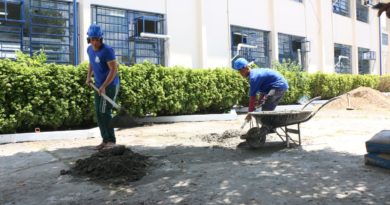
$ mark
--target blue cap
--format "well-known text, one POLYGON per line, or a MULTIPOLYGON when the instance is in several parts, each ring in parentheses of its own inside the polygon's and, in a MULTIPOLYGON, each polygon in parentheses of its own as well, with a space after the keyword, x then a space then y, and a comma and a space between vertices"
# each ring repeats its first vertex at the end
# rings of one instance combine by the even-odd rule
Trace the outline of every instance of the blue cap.
POLYGON ((233 69, 238 70, 240 70, 248 65, 248 61, 246 59, 242 58, 238 58, 238 59, 234 61, 233 68, 233 69))
POLYGON ((95 38, 102 38, 103 34, 103 32, 99 25, 95 24, 92 24, 89 28, 87 33, 88 37, 95 38))

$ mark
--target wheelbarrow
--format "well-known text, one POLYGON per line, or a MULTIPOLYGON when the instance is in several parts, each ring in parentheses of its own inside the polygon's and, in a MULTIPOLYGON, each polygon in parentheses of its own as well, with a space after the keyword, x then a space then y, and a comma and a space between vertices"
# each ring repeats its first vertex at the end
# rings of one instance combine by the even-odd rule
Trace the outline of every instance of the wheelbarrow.
POLYGON ((301 146, 301 141, 300 124, 305 122, 309 120, 320 110, 325 106, 334 100, 338 99, 340 97, 336 97, 329 100, 316 109, 314 110, 305 110, 306 107, 314 101, 322 97, 315 97, 307 102, 300 110, 271 111, 250 112, 249 115, 253 117, 257 121, 254 123, 252 122, 250 128, 247 133, 241 136, 241 139, 245 139, 248 145, 252 148, 259 148, 264 146, 266 139, 267 135, 273 133, 277 134, 280 139, 287 144, 287 147, 290 147, 290 143, 301 146), (298 140, 292 138, 292 134, 298 135, 298 140), (296 129, 288 127, 289 126, 295 125, 298 127, 296 129))

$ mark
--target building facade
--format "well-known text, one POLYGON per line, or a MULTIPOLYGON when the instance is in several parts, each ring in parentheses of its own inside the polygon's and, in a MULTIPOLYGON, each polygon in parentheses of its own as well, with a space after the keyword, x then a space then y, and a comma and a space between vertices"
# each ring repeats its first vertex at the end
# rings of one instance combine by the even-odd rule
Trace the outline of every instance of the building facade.
POLYGON ((114 48, 119 62, 129 65, 147 60, 153 63, 168 66, 178 65, 195 68, 229 67, 235 57, 242 56, 262 67, 270 67, 274 61, 294 61, 300 64, 303 70, 311 72, 319 71, 331 73, 374 74, 390 73, 388 50, 388 21, 385 15, 377 18, 377 11, 357 0, 239 0, 118 0, 81 0, 77 1, 39 0, 0 0, 0 58, 15 57, 14 50, 20 50, 31 54, 44 48, 50 62, 76 64, 88 60, 86 52, 88 45, 86 41, 86 33, 90 23, 98 23, 104 30, 104 41, 114 48))

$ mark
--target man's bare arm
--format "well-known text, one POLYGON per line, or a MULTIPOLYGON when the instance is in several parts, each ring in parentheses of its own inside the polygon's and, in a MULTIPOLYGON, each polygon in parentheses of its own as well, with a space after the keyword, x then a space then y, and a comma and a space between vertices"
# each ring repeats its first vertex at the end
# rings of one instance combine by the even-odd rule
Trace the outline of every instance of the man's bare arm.
POLYGON ((100 93, 105 93, 105 89, 115 78, 118 71, 118 66, 116 60, 112 60, 112 61, 107 62, 108 67, 110 71, 106 79, 99 89, 100 91, 100 93))
POLYGON ((93 72, 92 67, 92 65, 90 64, 88 64, 88 69, 86 83, 88 86, 91 81, 91 77, 93 72))

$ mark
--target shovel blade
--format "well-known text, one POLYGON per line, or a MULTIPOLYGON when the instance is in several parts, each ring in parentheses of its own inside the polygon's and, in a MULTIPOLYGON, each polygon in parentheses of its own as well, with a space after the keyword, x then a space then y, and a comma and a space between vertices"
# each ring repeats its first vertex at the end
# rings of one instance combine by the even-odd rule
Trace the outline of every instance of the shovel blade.
POLYGON ((143 126, 143 123, 138 122, 135 118, 128 115, 118 115, 114 117, 113 117, 110 122, 109 125, 111 128, 130 128, 143 126))

